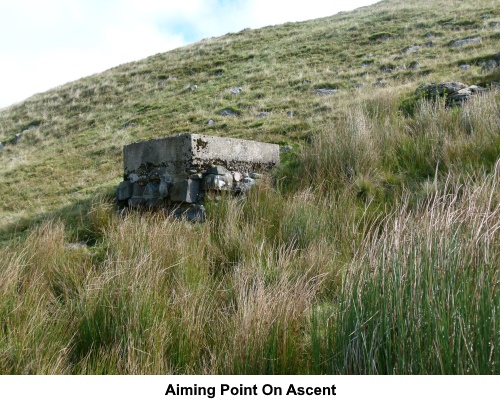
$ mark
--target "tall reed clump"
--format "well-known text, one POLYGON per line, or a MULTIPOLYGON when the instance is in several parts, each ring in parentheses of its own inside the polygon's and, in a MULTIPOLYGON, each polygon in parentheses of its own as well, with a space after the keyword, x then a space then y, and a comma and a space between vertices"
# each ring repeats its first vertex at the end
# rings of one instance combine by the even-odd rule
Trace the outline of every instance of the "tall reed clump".
POLYGON ((497 374, 500 370, 500 294, 498 290, 500 279, 500 237, 500 196, 498 188, 500 161, 496 161, 496 170, 475 183, 470 179, 461 187, 447 187, 441 192, 437 192, 432 200, 413 211, 404 205, 381 225, 370 230, 346 271, 336 309, 332 312, 320 307, 313 312, 313 344, 321 372, 403 374, 426 373, 451 374, 497 374))
POLYGON ((406 116, 400 110, 401 102, 394 91, 372 100, 362 100, 355 105, 348 107, 342 116, 331 124, 320 127, 311 139, 311 147, 303 149, 298 174, 303 187, 321 188, 323 192, 340 187, 368 201, 384 203, 394 203, 405 185, 406 192, 418 191, 421 184, 439 174, 444 175, 455 170, 468 173, 490 171, 500 153, 500 105, 498 92, 492 92, 472 99, 462 108, 446 108, 443 101, 422 101, 416 107, 412 116, 406 116))
POLYGON ((197 225, 149 212, 115 215, 113 205, 104 200, 96 201, 81 225, 87 244, 68 243, 78 234, 62 221, 50 221, 32 229, 25 239, 0 246, 0 373, 164 374, 307 373, 499 373, 499 277, 500 261, 499 131, 498 95, 494 93, 472 100, 460 110, 424 102, 415 109, 413 117, 399 114, 397 94, 388 90, 380 99, 366 100, 346 109, 335 126, 321 125, 294 165, 297 180, 284 187, 264 184, 238 199, 224 196, 207 204, 207 222, 197 225))
POLYGON ((3 248, 0 257, 0 269, 2 269, 0 281, 0 370, 4 373, 20 374, 31 373, 65 373, 71 370, 67 360, 72 338, 72 325, 71 303, 79 297, 86 280, 93 271, 92 263, 88 255, 81 249, 65 248, 64 225, 59 222, 48 222, 32 231, 23 243, 18 242, 12 246, 3 248))

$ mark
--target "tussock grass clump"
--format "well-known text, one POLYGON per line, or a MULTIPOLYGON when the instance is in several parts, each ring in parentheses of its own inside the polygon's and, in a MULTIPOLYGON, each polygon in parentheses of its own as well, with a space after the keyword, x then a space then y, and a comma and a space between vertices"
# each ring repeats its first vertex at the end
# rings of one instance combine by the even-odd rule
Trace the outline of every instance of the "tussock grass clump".
POLYGON ((380 226, 369 231, 346 272, 337 312, 327 312, 321 307, 315 310, 315 343, 330 350, 330 354, 320 359, 322 372, 363 373, 389 373, 486 374, 498 372, 499 354, 498 339, 500 335, 498 311, 500 303, 498 290, 500 257, 498 252, 500 215, 498 204, 499 160, 496 171, 475 184, 468 181, 466 186, 437 193, 431 201, 413 212, 404 206, 380 226))

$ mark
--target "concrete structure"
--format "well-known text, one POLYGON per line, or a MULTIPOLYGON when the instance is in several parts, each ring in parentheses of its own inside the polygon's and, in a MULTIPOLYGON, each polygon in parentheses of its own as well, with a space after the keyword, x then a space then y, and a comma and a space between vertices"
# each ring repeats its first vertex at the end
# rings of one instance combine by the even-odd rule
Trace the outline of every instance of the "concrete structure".
POLYGON ((131 144, 124 146, 124 181, 118 186, 117 199, 120 206, 153 208, 158 207, 166 208, 176 214, 185 215, 192 220, 203 220, 204 216, 203 202, 206 192, 228 192, 239 193, 248 190, 261 175, 279 164, 279 145, 229 138, 223 138, 193 134, 180 134, 174 136, 131 144))

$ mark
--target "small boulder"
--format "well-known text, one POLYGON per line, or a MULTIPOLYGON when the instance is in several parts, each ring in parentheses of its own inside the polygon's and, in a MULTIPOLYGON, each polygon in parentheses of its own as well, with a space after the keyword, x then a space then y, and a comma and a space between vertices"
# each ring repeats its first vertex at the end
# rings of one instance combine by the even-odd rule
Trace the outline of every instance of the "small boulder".
POLYGON ((235 95, 239 94, 244 90, 240 87, 234 87, 230 89, 231 94, 235 95))
POLYGON ((221 116, 225 116, 238 117, 238 114, 234 111, 231 109, 225 109, 223 111, 222 109, 219 113, 221 116))
POLYGON ((460 40, 450 42, 449 46, 450 45, 452 47, 460 47, 471 44, 477 44, 482 42, 482 41, 481 37, 475 37, 473 38, 468 38, 460 40))
POLYGON ((242 174, 238 172, 234 172, 232 173, 233 179, 236 182, 240 182, 242 179, 242 174))
POLYGON ((169 195, 171 200, 175 202, 180 202, 193 203, 197 202, 200 189, 200 182, 197 180, 189 179, 176 182, 169 188, 169 195))
POLYGON ((123 201, 127 200, 132 197, 133 190, 133 186, 131 182, 127 180, 121 182, 118 187, 116 196, 118 201, 123 201))
POLYGON ((489 72, 497 68, 499 65, 496 60, 492 59, 490 59, 486 61, 481 70, 483 74, 484 73, 489 72))
POLYGON ((212 166, 208 169, 208 173, 210 174, 221 175, 225 175, 229 173, 228 171, 225 167, 218 165, 216 166, 212 166))
POLYGON ((232 187, 232 175, 228 174, 228 175, 209 174, 204 177, 203 182, 203 190, 215 190, 220 191, 232 187))
POLYGON ((206 211, 204 205, 200 204, 192 204, 181 216, 192 222, 199 223, 203 223, 206 219, 206 211))
POLYGON ((256 184, 255 180, 249 177, 245 177, 244 179, 243 177, 242 183, 240 186, 240 190, 243 192, 245 192, 249 190, 254 186, 256 185, 256 184))
POLYGON ((406 54, 418 51, 420 48, 420 46, 416 45, 408 47, 407 47, 402 50, 403 51, 401 52, 406 54))
POLYGON ((321 88, 316 90, 315 93, 319 95, 330 95, 335 93, 339 90, 335 89, 321 88))
POLYGON ((11 143, 15 145, 19 143, 21 139, 21 133, 18 133, 17 135, 16 133, 12 139, 11 143))
POLYGON ((172 184, 172 181, 169 180, 164 177, 162 177, 160 182, 158 191, 161 198, 163 198, 167 197, 169 193, 169 189, 172 184))
POLYGON ((262 178, 262 175, 258 173, 254 172, 252 173, 250 173, 249 176, 250 178, 255 180, 258 179, 262 178))
POLYGON ((154 207, 162 203, 162 198, 159 191, 159 185, 160 184, 151 182, 149 183, 148 183, 144 190, 143 197, 145 203, 150 207, 154 207))
POLYGON ((443 82, 437 84, 433 83, 429 85, 422 85, 417 88, 416 93, 417 95, 424 93, 433 98, 444 95, 449 95, 454 93, 460 90, 469 87, 465 84, 460 82, 443 82))
POLYGON ((210 127, 215 125, 217 123, 213 120, 209 120, 207 123, 208 126, 210 127))

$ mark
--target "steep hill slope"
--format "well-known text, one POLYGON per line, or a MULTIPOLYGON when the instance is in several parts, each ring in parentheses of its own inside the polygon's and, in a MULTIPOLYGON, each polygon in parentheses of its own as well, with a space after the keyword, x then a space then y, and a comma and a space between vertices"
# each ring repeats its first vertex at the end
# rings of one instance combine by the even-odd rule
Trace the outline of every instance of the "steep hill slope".
POLYGON ((370 99, 384 93, 383 85, 397 90, 401 97, 411 92, 421 81, 458 80, 473 84, 485 84, 498 79, 498 72, 485 74, 478 64, 499 52, 500 30, 500 7, 496 1, 424 1, 416 3, 391 0, 351 12, 311 21, 243 31, 218 38, 207 39, 190 46, 117 67, 105 72, 70 83, 0 111, 0 140, 6 146, 0 153, 0 192, 4 197, 0 203, 0 228, 3 233, 24 227, 41 216, 63 209, 70 211, 102 191, 111 190, 121 176, 121 146, 132 141, 187 132, 296 144, 302 143, 321 127, 334 121, 352 100, 370 99), (479 37, 482 41, 458 48, 450 46, 451 41, 479 37), (315 92, 319 89, 339 90, 334 94, 324 96, 315 92), (238 117, 222 117, 221 110, 233 110, 238 117), (231 88, 242 88, 241 94, 232 94, 231 88), (13 144, 14 136, 20 133, 19 143, 13 144), (215 125, 207 126, 209 120, 215 121, 215 125), (198 87, 192 91, 188 88, 193 85, 198 87))

